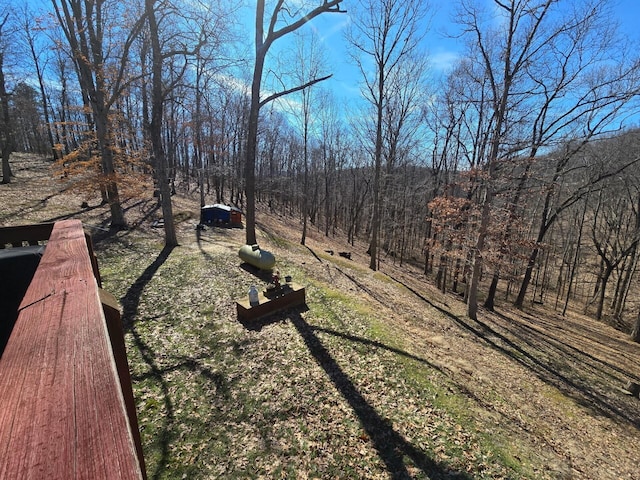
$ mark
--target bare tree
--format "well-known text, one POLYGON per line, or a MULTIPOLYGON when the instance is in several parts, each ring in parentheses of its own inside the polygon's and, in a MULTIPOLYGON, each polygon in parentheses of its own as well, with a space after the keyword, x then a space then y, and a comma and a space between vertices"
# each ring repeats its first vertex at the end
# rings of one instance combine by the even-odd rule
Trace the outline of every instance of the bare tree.
POLYGON ((70 47, 83 95, 90 108, 100 154, 101 170, 105 191, 111 214, 111 227, 117 229, 127 227, 118 189, 114 137, 110 122, 110 115, 115 104, 123 93, 128 80, 130 53, 133 42, 143 27, 145 17, 130 18, 135 9, 121 3, 102 0, 52 0, 54 13, 70 47))
POLYGON ((474 320, 477 316, 478 289, 491 217, 491 210, 495 192, 492 184, 495 180, 498 162, 505 153, 506 136, 509 132, 510 107, 515 107, 518 101, 514 97, 514 88, 527 62, 536 61, 542 39, 538 33, 542 30, 542 25, 549 13, 553 0, 549 0, 533 5, 533 2, 502 2, 495 0, 494 5, 497 10, 500 26, 493 31, 488 25, 495 20, 471 2, 462 2, 458 20, 469 34, 471 47, 478 56, 479 61, 489 82, 489 96, 487 100, 490 107, 491 117, 489 148, 483 168, 486 173, 486 181, 482 183, 481 204, 481 216, 476 243, 473 250, 473 264, 467 301, 467 314, 474 320))
POLYGON ((162 124, 165 93, 163 89, 162 69, 163 65, 163 53, 161 47, 155 8, 155 0, 145 0, 145 11, 148 22, 152 61, 151 71, 152 79, 151 104, 151 118, 149 129, 157 181, 158 183, 163 214, 165 237, 165 247, 171 248, 178 245, 173 216, 170 187, 168 182, 166 157, 162 143, 162 124))
MULTIPOLYGON (((603 313, 607 287, 614 270, 636 252, 640 238, 640 198, 635 186, 630 186, 627 178, 620 177, 612 179, 608 187, 600 189, 593 217, 591 228, 591 238, 602 267, 598 275, 593 300, 597 300, 596 319, 601 320, 603 313)), ((611 305, 615 304, 619 295, 615 294, 611 305)))
POLYGON ((381 247, 395 259, 398 255, 398 249, 391 244, 398 243, 398 238, 404 236, 411 223, 402 210, 407 209, 408 195, 407 188, 411 188, 414 194, 424 200, 416 188, 417 177, 402 175, 409 170, 409 163, 416 164, 421 152, 429 148, 423 140, 423 127, 421 111, 428 102, 425 85, 426 59, 418 52, 410 52, 407 56, 400 60, 396 70, 388 77, 389 93, 383 116, 383 169, 380 188, 380 221, 379 234, 381 247))
POLYGON ((55 141, 54 154, 54 159, 58 160, 77 146, 77 133, 74 127, 74 123, 71 118, 72 112, 70 105, 70 89, 69 84, 70 74, 73 70, 69 56, 65 53, 61 47, 63 43, 62 39, 53 37, 52 42, 56 47, 53 54, 53 68, 57 77, 58 88, 56 98, 52 98, 52 105, 55 141), (57 107, 53 106, 57 103, 57 107))
MULTIPOLYGON (((551 50, 545 61, 546 66, 528 64, 527 71, 537 98, 534 121, 531 125, 531 148, 529 155, 534 158, 541 147, 551 145, 559 140, 572 136, 586 143, 618 128, 615 123, 626 111, 640 92, 640 64, 613 27, 606 2, 592 1, 582 5, 576 15, 565 20, 564 27, 545 45, 551 50)), ((551 225, 571 202, 558 202, 554 197, 557 193, 556 185, 560 184, 565 171, 570 171, 569 165, 573 154, 578 153, 580 149, 574 149, 570 155, 559 155, 554 171, 558 172, 548 183, 549 187, 544 195, 546 199, 535 245, 540 245, 551 225)), ((522 307, 533 268, 539 251, 537 247, 532 250, 515 305, 522 307)), ((610 171, 605 170, 589 181, 601 181, 617 171, 620 165, 611 165, 610 171)), ((586 190, 583 186, 575 191, 580 197, 586 190)))
POLYGON ((49 102, 45 87, 44 68, 45 67, 42 63, 42 53, 38 48, 38 39, 41 29, 34 20, 33 15, 27 3, 21 11, 22 21, 22 35, 25 41, 32 60, 38 82, 40 96, 45 124, 46 131, 50 149, 53 150, 55 144, 50 116, 50 111, 49 102))
MULTIPOLYGON (((593 1, 580 5, 579 9, 558 10, 556 0, 495 2, 493 10, 483 10, 473 1, 462 1, 458 19, 469 36, 469 45, 477 54, 468 57, 479 59, 489 83, 489 95, 486 100, 490 112, 489 139, 481 194, 482 214, 476 244, 473 250, 473 267, 468 300, 468 314, 475 319, 477 310, 477 293, 490 223, 496 185, 504 161, 511 162, 516 158, 523 159, 510 208, 504 209, 504 216, 517 216, 516 207, 528 182, 532 161, 542 148, 552 148, 569 138, 581 138, 579 142, 558 155, 557 175, 549 181, 547 208, 551 207, 554 189, 574 155, 580 151, 580 142, 586 143, 603 132, 624 106, 632 100, 637 90, 637 62, 631 62, 621 52, 620 63, 614 66, 610 60, 614 37, 607 25, 606 2, 593 1)), ((516 304, 521 306, 538 252, 538 247, 534 247, 516 304)), ((540 229, 535 245, 539 245, 549 227, 548 209, 543 206, 545 230, 540 229)), ((566 202, 554 202, 567 208, 578 200, 574 198, 566 202)), ((579 187, 579 196, 588 190, 579 187)), ((495 285, 499 270, 493 275, 495 285)), ((554 220, 560 212, 554 209, 554 220)))
MULTIPOLYGON (((303 168, 302 203, 301 207, 302 221, 302 231, 300 243, 304 246, 306 241, 311 196, 309 191, 310 175, 311 138, 313 134, 314 124, 312 112, 316 104, 314 100, 314 92, 310 86, 300 90, 300 106, 292 112, 297 119, 302 133, 303 151, 302 156, 303 168)), ((293 75, 295 84, 303 84, 311 78, 318 78, 326 63, 315 36, 306 36, 298 35, 296 39, 296 69, 293 75)))
POLYGON ((488 141, 487 134, 489 121, 486 100, 488 89, 488 82, 485 76, 476 72, 479 67, 468 60, 462 60, 447 77, 443 87, 443 93, 424 114, 435 136, 431 159, 431 167, 433 174, 433 181, 426 199, 427 204, 436 207, 438 211, 428 209, 426 217, 424 254, 425 258, 424 272, 428 275, 433 269, 433 261, 436 251, 441 251, 440 264, 436 278, 440 283, 439 288, 446 289, 446 284, 440 280, 447 274, 443 270, 449 263, 447 257, 451 256, 455 258, 452 287, 456 292, 459 281, 467 272, 466 258, 472 246, 460 242, 465 236, 459 235, 460 230, 468 223, 470 202, 476 189, 474 179, 478 166, 485 155, 488 141), (458 201, 458 208, 463 210, 455 223, 449 224, 454 228, 442 229, 440 223, 449 221, 447 210, 452 205, 453 197, 459 195, 463 196, 465 201, 458 201), (460 170, 466 170, 470 173, 468 179, 460 174, 460 170))
POLYGON ((261 99, 261 88, 265 61, 269 50, 275 41, 300 28, 308 22, 323 13, 330 12, 344 12, 339 8, 343 0, 322 0, 321 4, 307 11, 304 7, 298 8, 294 5, 289 6, 285 0, 277 0, 269 18, 265 35, 265 0, 257 0, 256 5, 255 32, 255 61, 253 71, 246 147, 245 174, 246 209, 246 244, 256 244, 255 219, 255 170, 259 112, 262 107, 272 101, 283 96, 306 88, 327 79, 330 75, 311 79, 303 84, 282 90, 261 99), (293 18, 292 22, 279 27, 284 18, 293 18))
POLYGON ((374 166, 373 193, 373 205, 371 235, 369 250, 370 258, 370 268, 375 271, 378 267, 378 248, 381 212, 381 194, 382 164, 385 145, 385 114, 388 110, 393 84, 392 78, 399 75, 398 71, 404 60, 417 50, 419 42, 424 34, 422 22, 426 14, 428 4, 421 0, 359 0, 356 14, 353 19, 352 29, 349 33, 349 41, 354 48, 353 58, 363 78, 363 93, 373 108, 374 136, 373 160, 374 166), (369 68, 372 62, 373 69, 369 68))
POLYGON ((320 111, 319 115, 320 125, 320 147, 322 151, 322 164, 324 187, 324 236, 329 236, 330 232, 334 234, 336 230, 338 198, 337 200, 336 178, 339 170, 344 170, 344 165, 343 161, 345 149, 344 142, 341 132, 342 126, 338 116, 337 106, 335 98, 329 91, 321 91, 320 96, 320 111))
POLYGON ((10 156, 14 149, 14 140, 10 112, 9 97, 10 93, 7 89, 7 85, 5 72, 7 56, 10 43, 9 39, 11 32, 10 16, 11 14, 8 8, 0 9, 0 153, 2 157, 2 170, 3 178, 2 183, 6 184, 10 183, 12 175, 9 161, 10 156))
MULTIPOLYGON (((145 0, 145 11, 149 29, 149 38, 151 50, 151 117, 149 125, 149 134, 163 214, 166 247, 172 247, 178 245, 172 210, 170 178, 168 174, 169 164, 162 137, 164 114, 164 107, 168 97, 176 95, 185 80, 185 75, 194 63, 198 66, 201 49, 209 42, 217 46, 217 37, 211 35, 203 26, 211 24, 221 26, 213 19, 199 16, 181 6, 166 2, 159 3, 155 0, 145 0), (177 28, 177 25, 195 25, 195 28, 177 28)), ((222 10, 215 10, 220 19, 223 15, 222 10)), ((197 122, 198 136, 200 132, 201 124, 197 122)), ((196 117, 201 113, 197 105, 196 117)), ((199 99, 201 93, 196 91, 195 95, 199 99)), ((186 124, 191 122, 169 122, 186 124)))

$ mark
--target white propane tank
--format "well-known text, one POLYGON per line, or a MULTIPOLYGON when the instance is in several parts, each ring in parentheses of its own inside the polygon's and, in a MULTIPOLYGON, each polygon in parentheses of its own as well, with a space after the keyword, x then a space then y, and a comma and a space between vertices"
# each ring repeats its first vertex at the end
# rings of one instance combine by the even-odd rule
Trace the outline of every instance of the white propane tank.
POLYGON ((253 266, 262 270, 271 270, 274 266, 276 262, 273 254, 267 250, 263 250, 256 244, 252 245, 245 245, 241 247, 238 253, 240 258, 245 262, 253 266))

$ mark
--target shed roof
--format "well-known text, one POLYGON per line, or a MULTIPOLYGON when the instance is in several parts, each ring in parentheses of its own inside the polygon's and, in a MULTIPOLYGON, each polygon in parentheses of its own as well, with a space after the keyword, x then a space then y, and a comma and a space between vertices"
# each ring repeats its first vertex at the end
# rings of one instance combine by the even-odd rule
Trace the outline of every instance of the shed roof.
POLYGON ((241 210, 236 207, 228 205, 220 204, 214 204, 212 205, 206 205, 202 207, 203 210, 208 209, 212 209, 228 211, 232 211, 241 212, 241 210))

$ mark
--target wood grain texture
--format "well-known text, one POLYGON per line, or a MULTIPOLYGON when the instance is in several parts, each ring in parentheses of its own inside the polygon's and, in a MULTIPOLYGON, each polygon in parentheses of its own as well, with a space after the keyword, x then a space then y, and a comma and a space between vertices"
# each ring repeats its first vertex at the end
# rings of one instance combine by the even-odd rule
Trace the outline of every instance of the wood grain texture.
POLYGON ((0 479, 142 479, 142 473, 137 458, 96 283, 81 223, 73 219, 55 223, 44 255, 20 306, 19 315, 0 362, 0 479))

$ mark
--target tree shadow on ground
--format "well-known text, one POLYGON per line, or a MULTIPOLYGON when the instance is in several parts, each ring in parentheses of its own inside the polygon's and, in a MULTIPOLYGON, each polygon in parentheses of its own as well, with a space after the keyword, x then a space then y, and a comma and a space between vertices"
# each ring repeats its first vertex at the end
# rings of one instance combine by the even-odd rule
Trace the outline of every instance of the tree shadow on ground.
POLYGON ((352 282, 356 285, 356 287, 363 291, 372 298, 383 305, 387 305, 386 304, 383 298, 365 285, 352 275, 346 272, 337 266, 333 265, 335 269, 346 277, 352 282))
POLYGON ((204 240, 203 236, 203 232, 200 228, 196 228, 195 235, 196 233, 196 242, 201 253, 205 258, 208 262, 213 263, 214 259, 212 255, 211 255, 204 249, 203 244, 204 240))
POLYGON ((258 332, 268 326, 286 321, 289 317, 289 315, 298 314, 305 312, 309 310, 307 304, 300 305, 291 307, 271 313, 255 319, 250 319, 238 318, 238 321, 246 330, 258 332))
POLYGON ((173 356, 171 355, 167 357, 167 362, 172 360, 176 363, 160 368, 153 369, 142 374, 132 376, 132 380, 137 382, 149 379, 157 380, 159 375, 164 375, 176 371, 186 370, 200 375, 215 387, 215 393, 224 397, 228 397, 230 388, 230 384, 226 377, 218 372, 215 372, 203 364, 203 360, 207 357, 199 357, 173 356))
POLYGON ((640 382, 640 372, 632 372, 620 366, 634 361, 638 351, 626 349, 620 340, 589 327, 583 323, 578 324, 565 317, 562 318, 562 324, 545 319, 543 314, 538 315, 526 314, 520 311, 520 315, 526 323, 510 317, 503 313, 493 312, 497 317, 502 320, 510 327, 515 324, 517 328, 514 334, 522 337, 554 352, 559 349, 562 358, 574 359, 578 365, 583 363, 591 369, 605 376, 614 377, 616 374, 640 382), (608 356, 606 360, 575 346, 575 342, 589 342, 597 344, 596 348, 608 349, 608 356), (574 344, 570 344, 571 339, 574 344), (566 338, 570 334, 570 338, 566 338))
POLYGON ((159 441, 161 450, 160 459, 153 474, 147 478, 158 479, 166 467, 169 455, 170 432, 175 419, 174 407, 170 397, 169 387, 163 376, 163 372, 158 366, 155 360, 156 354, 144 340, 136 328, 136 318, 142 294, 146 286, 165 262, 174 248, 165 246, 156 258, 132 284, 120 301, 123 308, 122 321, 125 332, 131 334, 135 345, 144 361, 148 365, 150 372, 149 376, 159 383, 162 393, 166 414, 159 441))
POLYGON ((97 228, 97 232, 93 236, 96 243, 110 238, 115 236, 118 231, 123 231, 122 236, 126 236, 130 232, 134 231, 151 218, 153 214, 159 210, 160 206, 154 199, 147 199, 145 200, 140 200, 127 206, 123 209, 125 214, 134 208, 138 207, 142 210, 144 214, 140 216, 136 216, 136 221, 128 224, 125 228, 119 230, 109 227, 110 217, 105 219, 97 228))
POLYGON ((341 332, 334 330, 316 326, 309 327, 314 331, 338 337, 353 342, 355 342, 375 348, 385 350, 409 359, 416 361, 425 365, 444 374, 446 373, 442 368, 432 363, 425 359, 412 354, 394 347, 389 346, 377 341, 341 332))
MULTIPOLYGON (((364 292, 372 298, 378 302, 384 305, 385 301, 375 292, 369 288, 360 281, 354 276, 348 273, 336 264, 332 264, 333 268, 340 273, 350 280, 357 288, 364 292)), ((314 250, 307 246, 305 246, 314 257, 321 263, 325 264, 320 257, 316 254, 314 250)))
POLYGON ((316 254, 314 250, 309 247, 310 246, 305 245, 305 246, 308 250, 320 263, 324 263, 320 257, 316 254))
MULTIPOLYGON (((0 222, 17 218, 22 218, 26 217, 26 216, 44 208, 49 200, 58 196, 61 192, 56 192, 45 197, 33 203, 32 205, 26 206, 14 211, 9 210, 7 213, 3 213, 0 217, 0 222)), ((53 220, 45 220, 41 222, 43 223, 51 222, 53 220)), ((71 216, 76 214, 72 214, 71 216)))
MULTIPOLYGON (((313 326, 313 330, 318 332, 336 336, 341 338, 388 351, 423 364, 434 370, 435 370, 448 377, 449 373, 443 368, 425 359, 396 348, 383 344, 383 343, 325 328, 313 326)), ((495 411, 495 407, 479 396, 465 385, 457 384, 456 387, 461 393, 478 405, 489 411, 495 411)), ((523 429, 527 428, 518 415, 509 415, 503 412, 495 412, 503 418, 503 421, 511 425, 516 425, 523 429)))
MULTIPOLYGON (((299 312, 295 312, 288 317, 302 338, 309 351, 315 360, 327 375, 337 390, 348 403, 356 415, 392 479, 409 479, 413 477, 409 471, 409 466, 419 469, 432 479, 472 479, 468 474, 451 470, 445 465, 432 459, 424 452, 409 442, 395 430, 391 422, 380 415, 368 402, 349 377, 340 367, 316 334, 316 328, 309 325, 299 312)), ((390 348, 381 344, 356 337, 344 336, 352 341, 363 341, 375 346, 390 348)), ((337 333, 328 330, 326 333, 337 333)))
POLYGON ((621 375, 637 380, 638 377, 569 344, 568 338, 561 339, 519 322, 514 321, 505 315, 497 312, 492 312, 499 318, 509 323, 507 332, 497 332, 498 325, 491 326, 486 322, 476 322, 480 327, 495 337, 495 343, 501 343, 500 348, 513 358, 519 358, 521 363, 529 368, 548 384, 553 385, 585 407, 600 415, 627 422, 640 429, 640 413, 637 409, 637 399, 627 396, 614 387, 617 382, 621 388, 625 383, 621 375))
MULTIPOLYGON (((554 352, 550 351, 550 345, 540 339, 533 341, 531 333, 527 336, 513 324, 513 329, 516 333, 512 332, 509 326, 509 334, 515 338, 509 338, 506 333, 500 332, 494 328, 489 323, 467 317, 460 317, 437 305, 403 281, 390 276, 394 280, 411 292, 417 297, 427 304, 452 320, 460 327, 486 343, 493 349, 507 356, 517 363, 523 366, 547 384, 559 389, 563 393, 594 413, 605 417, 627 422, 640 429, 640 417, 630 409, 622 408, 601 393, 594 390, 592 384, 580 381, 580 373, 573 368, 562 371, 559 367, 566 358, 568 350, 564 348, 559 348, 554 352)), ((576 358, 578 366, 581 359, 576 358)), ((582 359, 587 359, 586 354, 582 359)))
POLYGON ((96 205, 84 208, 81 207, 78 211, 49 218, 49 219, 45 220, 45 223, 58 221, 76 217, 81 214, 93 211, 99 209, 104 205, 96 205))
MULTIPOLYGON (((136 230, 138 228, 153 215, 153 213, 159 210, 159 206, 157 202, 153 202, 152 207, 147 207, 152 200, 140 200, 126 206, 123 210, 125 214, 130 210, 137 207, 145 208, 145 214, 137 218, 135 222, 131 223, 124 229, 119 229, 109 228, 110 217, 106 217, 97 225, 87 223, 83 221, 83 226, 88 227, 91 231, 92 240, 94 244, 106 240, 115 236, 119 231, 124 230, 126 235, 127 232, 136 230)), ((87 207, 77 211, 49 218, 43 221, 43 223, 52 223, 57 221, 75 218, 92 211, 102 208, 106 208, 104 204, 98 204, 96 205, 87 207)))

